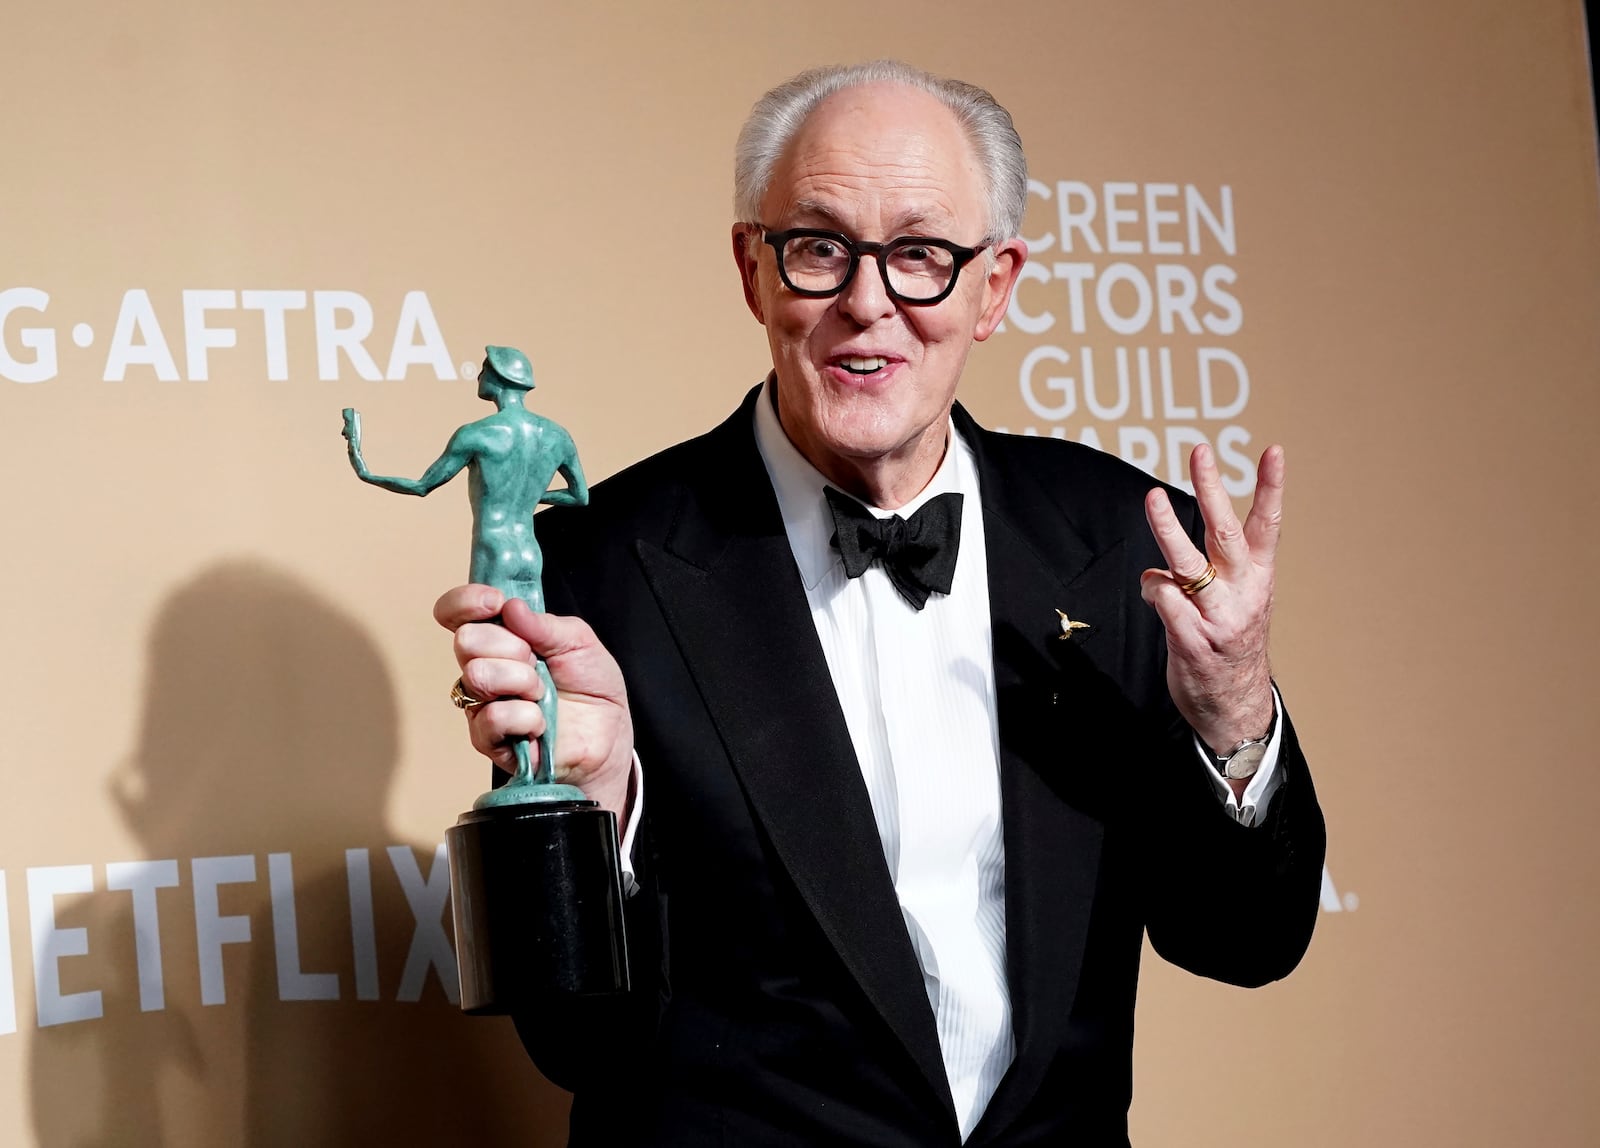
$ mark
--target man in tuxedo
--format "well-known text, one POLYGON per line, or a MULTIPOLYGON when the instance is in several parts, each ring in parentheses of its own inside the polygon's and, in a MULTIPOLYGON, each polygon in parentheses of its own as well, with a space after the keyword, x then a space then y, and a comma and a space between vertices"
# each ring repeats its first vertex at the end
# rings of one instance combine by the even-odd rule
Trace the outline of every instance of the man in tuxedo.
POLYGON ((1191 458, 1198 503, 1080 445, 982 431, 954 400, 968 350, 996 330, 1027 253, 1019 232, 1027 173, 1011 118, 986 92, 893 63, 805 72, 759 101, 738 140, 733 252, 750 310, 768 333, 773 370, 724 424, 597 485, 589 507, 541 514, 547 615, 477 585, 450 590, 435 606, 461 664, 473 744, 508 768, 507 739, 542 729, 532 651, 546 659, 560 699, 556 773, 617 813, 631 870, 628 924, 634 989, 624 1000, 556 1003, 517 1022, 539 1068, 575 1093, 571 1142, 582 1145, 1126 1145, 1134 994, 1144 934, 1164 957, 1201 974, 1248 986, 1285 976, 1304 953, 1315 917, 1325 836, 1303 756, 1269 675, 1267 637, 1284 476, 1281 450, 1265 452, 1249 518, 1238 522, 1206 446, 1191 458))

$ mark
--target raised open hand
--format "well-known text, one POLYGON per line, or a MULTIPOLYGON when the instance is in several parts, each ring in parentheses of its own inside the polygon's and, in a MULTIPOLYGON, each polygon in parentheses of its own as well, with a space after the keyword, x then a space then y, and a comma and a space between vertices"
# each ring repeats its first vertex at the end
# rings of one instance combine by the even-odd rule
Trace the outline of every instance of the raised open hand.
POLYGON ((1169 655, 1167 673, 1169 690, 1180 712, 1200 738, 1216 752, 1225 755, 1244 739, 1264 737, 1271 724, 1273 710, 1268 653, 1268 632, 1274 592, 1275 558, 1281 524, 1285 469, 1282 447, 1270 446, 1259 461, 1255 499, 1242 526, 1220 479, 1210 447, 1202 443, 1191 454, 1190 470, 1205 527, 1205 554, 1196 547, 1180 523, 1164 490, 1153 489, 1146 498, 1147 519, 1169 568, 1146 570, 1141 577, 1142 597, 1156 609, 1166 629, 1169 655))

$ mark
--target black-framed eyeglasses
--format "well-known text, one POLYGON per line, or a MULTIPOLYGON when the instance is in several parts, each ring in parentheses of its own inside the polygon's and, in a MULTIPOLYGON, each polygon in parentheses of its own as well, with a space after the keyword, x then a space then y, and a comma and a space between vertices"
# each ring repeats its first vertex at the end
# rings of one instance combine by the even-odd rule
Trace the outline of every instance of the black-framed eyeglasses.
POLYGON ((763 241, 774 248, 782 283, 797 295, 812 298, 830 297, 840 293, 854 280, 862 256, 875 257, 890 297, 905 304, 928 305, 939 303, 952 292, 961 269, 990 244, 966 247, 939 238, 903 236, 880 243, 856 241, 838 232, 806 227, 773 232, 762 225, 763 241))

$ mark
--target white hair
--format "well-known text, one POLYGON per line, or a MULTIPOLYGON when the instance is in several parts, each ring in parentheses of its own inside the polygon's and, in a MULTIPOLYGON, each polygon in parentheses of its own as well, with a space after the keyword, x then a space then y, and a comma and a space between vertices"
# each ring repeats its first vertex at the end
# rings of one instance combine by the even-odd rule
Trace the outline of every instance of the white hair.
POLYGON ((740 132, 736 146, 734 208, 739 222, 759 223, 759 206, 782 154, 818 105, 830 96, 850 88, 873 83, 895 83, 927 92, 950 109, 964 130, 984 171, 988 204, 987 239, 995 242, 1019 235, 1026 202, 1028 176, 1021 141, 1008 111, 983 88, 935 75, 897 60, 879 60, 860 64, 826 66, 805 71, 766 93, 754 106, 740 132))

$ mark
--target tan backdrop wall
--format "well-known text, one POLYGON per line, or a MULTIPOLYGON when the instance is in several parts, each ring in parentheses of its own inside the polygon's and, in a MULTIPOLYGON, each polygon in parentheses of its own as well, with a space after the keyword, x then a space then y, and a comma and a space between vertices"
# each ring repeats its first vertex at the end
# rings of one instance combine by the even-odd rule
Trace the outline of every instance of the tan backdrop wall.
POLYGON ((1251 460, 1272 440, 1288 445, 1292 487, 1275 640, 1277 671, 1309 751, 1332 832, 1322 922, 1307 961, 1290 981, 1252 994, 1198 981, 1150 960, 1141 989, 1133 1139, 1143 1145, 1586 1145, 1600 1142, 1597 920, 1596 520, 1585 440, 1600 417, 1600 199, 1580 6, 1567 0, 1148 3, 673 5, 154 2, 11 6, 0 90, 0 594, 0 1144, 562 1143, 565 1097, 535 1077, 507 1025, 454 1012, 437 845, 483 778, 444 699, 452 662, 427 607, 466 567, 464 491, 414 501, 381 496, 349 475, 338 409, 360 406, 376 470, 417 474, 478 406, 460 372, 492 341, 528 348, 541 380, 536 406, 573 429, 593 477, 711 425, 766 368, 761 330, 746 316, 728 253, 730 143, 747 108, 767 85, 816 62, 892 54, 990 86, 1016 114, 1037 180, 1026 229, 1036 257, 1001 334, 973 355, 961 396, 984 422, 1088 440, 1170 478, 1199 436, 1216 443, 1242 497, 1251 460))

